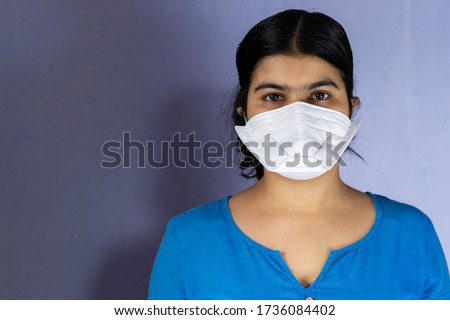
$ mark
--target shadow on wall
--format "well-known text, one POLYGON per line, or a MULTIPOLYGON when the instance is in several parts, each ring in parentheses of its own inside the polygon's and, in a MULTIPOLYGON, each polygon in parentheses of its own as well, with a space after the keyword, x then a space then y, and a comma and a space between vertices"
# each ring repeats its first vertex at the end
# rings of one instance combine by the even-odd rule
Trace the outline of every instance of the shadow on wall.
MULTIPOLYGON (((115 246, 114 251, 109 253, 109 257, 104 263, 98 275, 98 279, 92 299, 146 299, 151 269, 168 220, 173 216, 183 212, 190 208, 225 196, 227 192, 219 181, 223 181, 224 177, 232 171, 237 177, 239 173, 236 168, 228 169, 220 168, 216 169, 187 167, 183 168, 177 168, 172 164, 169 168, 159 169, 146 168, 154 171, 148 181, 148 190, 158 190, 153 192, 145 206, 153 216, 149 216, 149 233, 148 237, 115 246)), ((159 114, 153 114, 148 121, 167 124, 158 133, 160 139, 168 140, 174 133, 181 132, 181 140, 186 140, 189 133, 196 132, 196 139, 203 143, 207 139, 214 139, 219 135, 217 127, 223 125, 218 123, 217 116, 222 106, 217 102, 223 98, 222 94, 214 90, 207 90, 203 88, 197 92, 183 94, 158 110, 159 114)), ((196 153, 196 159, 201 159, 201 153, 196 153)), ((181 159, 186 159, 186 153, 182 152, 181 159)), ((227 135, 222 135, 223 140, 227 139, 227 135)), ((158 154, 155 158, 160 159, 162 155, 158 154)))
MULTIPOLYGON (((142 86, 142 104, 140 112, 146 121, 139 128, 141 135, 135 139, 155 140, 155 159, 161 159, 161 151, 157 142, 170 139, 179 131, 182 140, 186 140, 189 133, 195 132, 197 141, 204 142, 208 139, 229 140, 229 136, 221 131, 223 118, 218 120, 218 115, 222 112, 225 92, 230 88, 214 87, 214 83, 220 83, 214 70, 209 64, 211 60, 201 56, 215 53, 204 46, 210 43, 210 34, 214 33, 215 26, 210 24, 210 17, 204 16, 195 10, 195 6, 184 4, 189 10, 183 13, 182 17, 176 17, 177 24, 172 22, 169 2, 161 2, 158 8, 159 16, 149 8, 150 17, 136 13, 149 33, 143 37, 149 47, 150 56, 141 57, 143 66, 138 72, 147 75, 152 75, 149 83, 142 86), (202 32, 207 27, 208 33, 202 32), (155 25, 150 29, 148 24, 155 25)), ((171 164, 168 168, 160 169, 146 168, 136 174, 140 180, 144 179, 140 201, 144 212, 146 224, 136 236, 131 239, 124 239, 117 245, 113 245, 111 251, 105 254, 90 295, 92 299, 146 299, 152 265, 168 221, 171 217, 198 205, 224 197, 230 190, 226 189, 239 174, 237 168, 229 169, 222 167, 216 169, 187 167, 179 168, 171 164)), ((186 160, 186 154, 182 152, 181 158, 186 160)), ((200 159, 200 153, 196 151, 196 159, 200 159)))
POLYGON ((160 240, 160 236, 155 234, 150 237, 142 240, 119 245, 115 248, 115 252, 111 253, 109 259, 105 261, 103 268, 99 274, 92 298, 90 299, 98 299, 105 300, 109 299, 118 300, 138 300, 147 298, 148 282, 153 258, 157 251, 160 240))
POLYGON ((194 206, 225 196, 239 175, 236 169, 203 169, 169 167, 165 169, 118 168, 110 170, 100 168, 101 146, 106 141, 120 139, 122 131, 132 131, 132 139, 161 141, 169 139, 180 130, 182 139, 195 130, 200 141, 219 139, 217 117, 229 75, 224 57, 229 48, 235 28, 226 10, 204 1, 63 1, 0 2, 0 13, 6 51, 0 65, 4 90, 0 92, 5 101, 6 122, 5 136, 8 150, 0 166, 5 168, 1 181, 6 186, 0 206, 0 217, 6 219, 6 223, 0 223, 0 236, 8 241, 0 241, 0 269, 7 268, 0 275, 0 297, 24 299, 145 299, 153 261, 168 219, 194 206))

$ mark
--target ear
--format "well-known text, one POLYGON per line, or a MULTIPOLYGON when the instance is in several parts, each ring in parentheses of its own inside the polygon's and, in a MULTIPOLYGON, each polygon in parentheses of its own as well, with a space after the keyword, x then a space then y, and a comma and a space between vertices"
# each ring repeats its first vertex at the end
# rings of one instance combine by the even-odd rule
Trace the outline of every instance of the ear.
POLYGON ((244 116, 244 112, 242 106, 239 106, 236 110, 237 114, 243 117, 244 116))
POLYGON ((360 98, 356 96, 353 96, 351 100, 352 104, 352 108, 351 113, 353 115, 360 104, 360 98))

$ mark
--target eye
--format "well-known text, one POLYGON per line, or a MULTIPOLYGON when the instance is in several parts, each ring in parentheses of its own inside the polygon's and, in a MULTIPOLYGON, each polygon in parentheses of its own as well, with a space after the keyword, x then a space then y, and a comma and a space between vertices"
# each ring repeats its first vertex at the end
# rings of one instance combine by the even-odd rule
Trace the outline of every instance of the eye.
POLYGON ((331 96, 328 93, 324 92, 317 92, 312 95, 312 99, 317 100, 325 100, 329 98, 331 96))
POLYGON ((278 94, 269 94, 264 97, 265 102, 266 101, 275 102, 280 101, 285 99, 280 95, 278 94))

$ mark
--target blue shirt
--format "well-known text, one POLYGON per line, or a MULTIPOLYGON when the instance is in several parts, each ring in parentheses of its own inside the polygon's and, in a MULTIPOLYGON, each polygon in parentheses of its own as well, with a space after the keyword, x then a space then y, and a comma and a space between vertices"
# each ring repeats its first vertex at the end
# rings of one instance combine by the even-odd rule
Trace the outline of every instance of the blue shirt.
POLYGON ((155 260, 151 275, 148 299, 250 299, 270 300, 275 299, 286 300, 311 298, 320 299, 450 299, 450 281, 448 268, 442 248, 432 223, 428 217, 415 207, 394 201, 382 196, 369 193, 376 208, 375 222, 369 232, 360 240, 339 250, 332 250, 324 266, 316 280, 309 287, 304 288, 291 272, 282 258, 279 251, 270 249, 256 242, 243 233, 235 223, 229 211, 228 202, 229 197, 197 207, 172 218, 169 222, 155 260))

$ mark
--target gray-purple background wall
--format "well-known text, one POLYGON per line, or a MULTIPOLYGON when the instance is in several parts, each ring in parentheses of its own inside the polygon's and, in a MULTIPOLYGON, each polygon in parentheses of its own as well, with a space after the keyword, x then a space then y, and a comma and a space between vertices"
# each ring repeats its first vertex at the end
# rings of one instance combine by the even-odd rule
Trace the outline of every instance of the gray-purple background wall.
POLYGON ((450 2, 443 0, 366 1, 174 0, 8 0, 0 0, 0 299, 145 299, 154 256, 169 218, 189 208, 240 191, 252 183, 239 177, 238 168, 177 168, 174 164, 165 169, 137 168, 137 149, 132 152, 131 168, 104 169, 100 167, 103 143, 112 140, 122 141, 123 132, 130 132, 132 140, 162 142, 178 132, 183 140, 194 131, 198 141, 218 140, 225 144, 230 138, 231 126, 223 111, 237 82, 234 60, 236 46, 251 26, 273 13, 290 8, 322 11, 338 20, 346 28, 354 51, 356 92, 363 102, 359 116, 364 121, 353 147, 366 159, 367 164, 349 155, 350 166, 342 169, 343 180, 364 191, 372 191, 419 207, 433 220, 446 254, 450 258, 450 219, 447 205, 450 183, 450 2))

